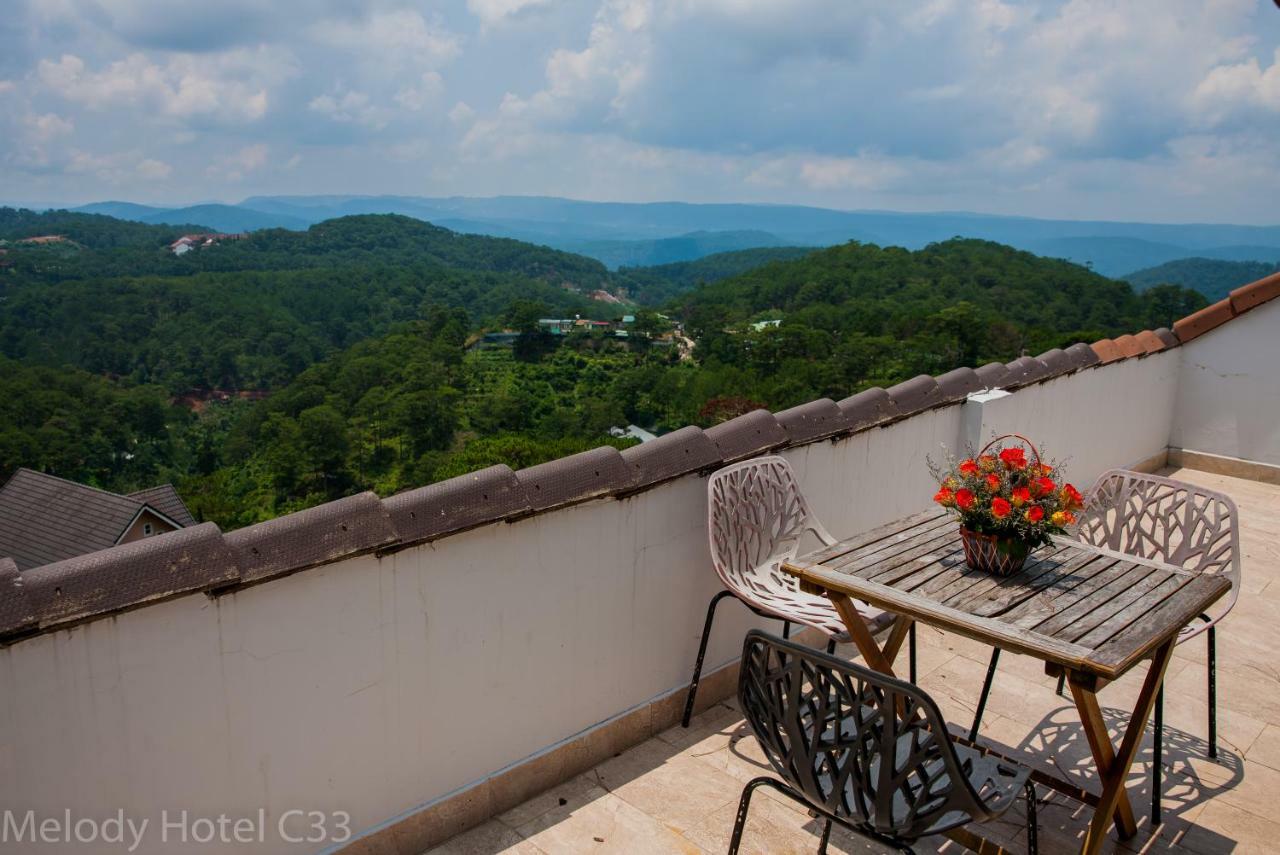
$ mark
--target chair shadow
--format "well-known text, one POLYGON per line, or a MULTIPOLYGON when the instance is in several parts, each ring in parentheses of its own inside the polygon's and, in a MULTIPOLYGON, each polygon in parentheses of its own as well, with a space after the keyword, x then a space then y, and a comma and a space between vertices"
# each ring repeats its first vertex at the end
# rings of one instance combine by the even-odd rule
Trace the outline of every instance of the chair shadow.
MULTIPOLYGON (((1183 817, 1196 807, 1238 785, 1244 778, 1243 757, 1220 743, 1217 759, 1208 759, 1208 741, 1171 726, 1165 721, 1162 753, 1161 800, 1162 825, 1151 825, 1151 778, 1153 758, 1152 730, 1149 724, 1139 754, 1130 770, 1126 785, 1137 823, 1138 833, 1124 845, 1142 852, 1185 851, 1178 842, 1194 828, 1197 851, 1232 852, 1238 842, 1183 817)), ((1086 790, 1098 793, 1096 767, 1084 731, 1075 709, 1067 705, 1044 716, 1016 746, 1005 746, 984 737, 981 741, 996 750, 1086 790)), ((1041 824, 1048 822, 1050 835, 1082 836, 1092 810, 1054 792, 1044 801, 1055 808, 1041 811, 1041 824)), ((1126 728, 1131 711, 1103 706, 1101 713, 1113 740, 1126 728)), ((1042 797, 1052 792, 1045 786, 1040 786, 1042 797)))

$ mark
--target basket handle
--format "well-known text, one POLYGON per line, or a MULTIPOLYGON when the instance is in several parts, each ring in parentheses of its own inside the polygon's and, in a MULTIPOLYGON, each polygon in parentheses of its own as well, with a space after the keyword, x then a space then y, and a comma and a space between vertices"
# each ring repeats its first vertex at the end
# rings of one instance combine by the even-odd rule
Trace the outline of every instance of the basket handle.
POLYGON ((1018 440, 1030 449, 1034 457, 1037 471, 1041 468, 1042 463, 1040 453, 1034 444, 1027 438, 1019 434, 1011 433, 995 437, 984 446, 978 454, 979 457, 985 454, 991 446, 1005 439, 1013 438, 1018 440))

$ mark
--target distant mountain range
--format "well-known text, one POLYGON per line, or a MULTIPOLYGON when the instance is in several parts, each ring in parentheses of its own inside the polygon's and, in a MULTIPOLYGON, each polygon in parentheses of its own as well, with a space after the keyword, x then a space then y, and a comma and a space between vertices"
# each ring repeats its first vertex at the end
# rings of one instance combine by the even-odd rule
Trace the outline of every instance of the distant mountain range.
POLYGON ((882 211, 844 211, 792 205, 655 203, 597 203, 550 197, 441 198, 400 196, 331 196, 255 196, 235 205, 205 204, 181 208, 160 208, 124 202, 100 202, 74 209, 149 223, 200 223, 218 231, 236 232, 275 227, 299 229, 324 220, 352 214, 399 213, 461 232, 514 238, 595 257, 610 267, 651 265, 690 260, 720 252, 766 246, 829 246, 850 240, 913 249, 958 236, 988 239, 1048 257, 1065 258, 1112 277, 1182 258, 1197 257, 1238 261, 1274 261, 1280 254, 1280 226, 1260 226, 1055 220, 962 213, 905 213, 882 211))

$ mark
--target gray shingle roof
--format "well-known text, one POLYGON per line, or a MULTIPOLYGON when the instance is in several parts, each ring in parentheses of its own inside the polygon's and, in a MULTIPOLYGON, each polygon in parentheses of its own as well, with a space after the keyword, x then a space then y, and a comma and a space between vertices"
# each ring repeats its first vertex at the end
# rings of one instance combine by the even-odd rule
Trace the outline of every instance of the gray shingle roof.
POLYGON ((174 487, 167 483, 131 493, 127 496, 150 506, 184 527, 194 526, 196 522, 174 487))
MULTIPOLYGON (((0 490, 0 556, 11 557, 22 571, 114 546, 142 508, 151 504, 140 499, 116 494, 28 469, 19 469, 0 490)), ((174 517, 164 509, 150 505, 165 516, 174 517)))

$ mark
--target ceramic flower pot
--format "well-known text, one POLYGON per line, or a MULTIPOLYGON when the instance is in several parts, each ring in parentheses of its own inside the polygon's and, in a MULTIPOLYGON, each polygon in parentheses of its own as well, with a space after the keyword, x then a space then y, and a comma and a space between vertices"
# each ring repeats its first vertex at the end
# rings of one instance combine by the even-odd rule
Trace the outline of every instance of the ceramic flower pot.
POLYGON ((960 530, 967 565, 973 569, 999 576, 1008 576, 1017 573, 1023 566, 1032 548, 1026 541, 1016 538, 1002 537, 974 532, 961 525, 960 530))

